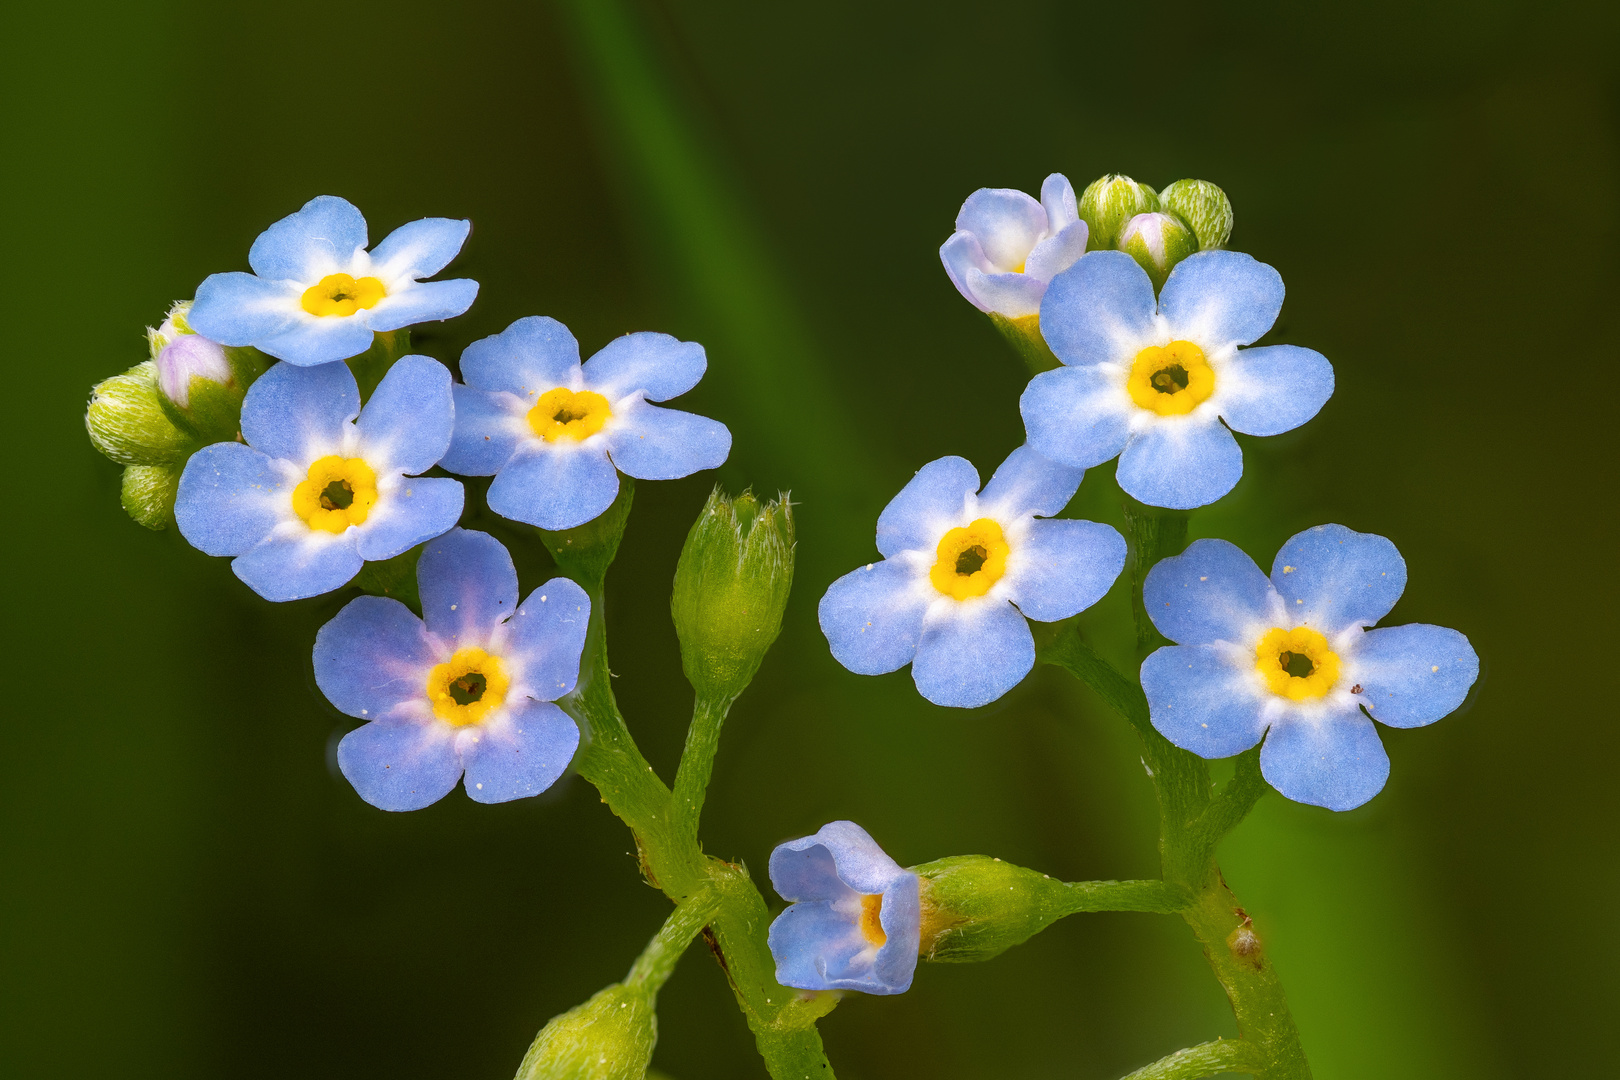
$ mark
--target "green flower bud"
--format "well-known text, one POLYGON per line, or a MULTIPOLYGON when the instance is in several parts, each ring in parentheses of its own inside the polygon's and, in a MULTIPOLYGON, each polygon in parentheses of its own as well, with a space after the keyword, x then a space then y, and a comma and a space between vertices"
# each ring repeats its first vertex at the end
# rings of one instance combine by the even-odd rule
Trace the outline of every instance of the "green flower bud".
POLYGON ((157 531, 165 529, 173 519, 173 509, 182 465, 129 465, 124 470, 121 489, 121 503, 131 518, 144 527, 157 531))
POLYGON ((762 507, 749 491, 732 500, 716 487, 688 535, 676 571, 671 607, 681 647, 684 672, 699 694, 730 699, 743 692, 777 635, 792 583, 795 541, 791 505, 785 493, 762 507))
POLYGON ((1196 238, 1191 230, 1174 215, 1160 212, 1138 214, 1130 220, 1120 234, 1118 247, 1133 257, 1148 273, 1156 290, 1162 287, 1170 272, 1177 263, 1198 250, 1196 238))
POLYGON ((1225 247, 1233 226, 1233 213, 1230 201, 1222 189, 1210 182, 1183 178, 1169 185, 1160 195, 1161 207, 1175 214, 1190 227, 1198 240, 1200 251, 1225 247))
POLYGON ((922 930, 919 954, 925 959, 940 962, 971 962, 987 960, 1022 942, 1075 909, 1073 888, 1058 879, 990 857, 973 855, 950 857, 912 868, 919 874, 922 930))
POLYGON ((620 983, 604 989, 583 1004, 550 1020, 532 1043, 517 1072, 516 1080, 643 1080, 656 1042, 657 1024, 653 998, 644 985, 620 983))
POLYGON ((1107 175, 1091 183, 1080 196, 1078 214, 1089 225, 1088 250, 1105 250, 1115 248, 1120 233, 1126 222, 1139 214, 1158 210, 1161 206, 1153 188, 1122 175, 1107 175))
POLYGON ((196 447, 195 441, 175 425, 167 414, 155 379, 155 365, 149 361, 96 385, 87 409, 85 420, 91 441, 102 453, 114 461, 126 465, 165 465, 183 461, 196 447))

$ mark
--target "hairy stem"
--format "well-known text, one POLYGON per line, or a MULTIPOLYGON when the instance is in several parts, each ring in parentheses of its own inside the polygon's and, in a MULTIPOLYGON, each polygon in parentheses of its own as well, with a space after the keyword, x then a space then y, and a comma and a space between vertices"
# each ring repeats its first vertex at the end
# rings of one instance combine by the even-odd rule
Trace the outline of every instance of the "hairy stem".
POLYGON ((733 699, 701 696, 696 701, 674 787, 672 804, 677 828, 683 839, 696 845, 700 818, 718 747, 721 728, 733 699))
POLYGON ((624 982, 643 984, 651 994, 656 994, 673 972, 677 962, 689 944, 720 911, 721 899, 718 890, 705 887, 677 905, 664 924, 632 966, 624 982))
POLYGON ((1253 1066, 1253 1049, 1243 1040, 1217 1040, 1181 1050, 1129 1074, 1122 1080, 1187 1080, 1235 1072, 1249 1072, 1253 1066))

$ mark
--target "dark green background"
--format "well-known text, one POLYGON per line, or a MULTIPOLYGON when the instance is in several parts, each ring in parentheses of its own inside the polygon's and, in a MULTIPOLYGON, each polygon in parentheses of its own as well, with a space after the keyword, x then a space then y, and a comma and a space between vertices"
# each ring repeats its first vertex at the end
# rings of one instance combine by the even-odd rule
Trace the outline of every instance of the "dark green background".
MULTIPOLYGON (((484 283, 470 313, 417 339, 440 360, 525 314, 556 315, 592 350, 625 330, 662 329, 709 345, 710 375, 686 403, 731 425, 737 441, 722 482, 795 489, 801 533, 798 587, 780 643, 729 721, 704 824, 708 849, 762 870, 772 845, 840 816, 859 820, 903 863, 981 851, 1074 879, 1154 874, 1154 807, 1128 731, 1064 676, 1042 670, 997 706, 965 713, 922 703, 905 674, 860 679, 830 660, 813 605, 832 578, 871 557, 875 513, 920 464, 953 452, 989 470, 1020 441, 1018 361, 946 280, 935 253, 970 190, 1124 171, 1157 186, 1188 174, 1221 183, 1237 206, 1233 245, 1279 267, 1290 294, 1274 339, 1318 347, 1336 364, 1338 393, 1305 429, 1245 445, 1245 479, 1191 528, 1237 541, 1264 564, 1293 531, 1328 520, 1391 536, 1409 561, 1412 584, 1391 619, 1455 625, 1473 639, 1485 671, 1471 707, 1423 731, 1383 731, 1394 773, 1371 805, 1340 816, 1269 797, 1222 851, 1223 866, 1277 962, 1319 1078, 1599 1076, 1612 1067, 1617 974, 1614 446, 1617 145, 1616 9, 1502 2, 1320 9, 1288 4, 669 3, 629 7, 652 49, 658 103, 689 120, 741 247, 680 210, 705 198, 635 164, 626 117, 556 8, 522 3, 8 5, 3 20, 0 283, 5 386, 6 682, 0 796, 0 1074, 21 1077, 507 1077, 542 1022, 621 975, 668 905, 638 880, 627 833, 578 779, 515 805, 476 807, 458 792, 424 812, 390 816, 364 805, 328 764, 346 721, 314 691, 308 656, 314 631, 349 595, 272 607, 176 538, 138 529, 117 506, 117 469, 89 448, 80 421, 89 385, 144 358, 140 332, 210 272, 242 268, 255 234, 317 193, 351 198, 381 235, 425 214, 471 217, 474 234, 453 270, 484 283)), ((821 1027, 841 1078, 1109 1077, 1233 1026, 1189 933, 1166 916, 1077 916, 988 965, 925 966, 902 998, 849 998, 821 1027)), ((642 486, 608 601, 620 700, 647 755, 670 776, 690 704, 666 607, 683 532, 715 476, 642 486)), ((663 992, 657 1065, 680 1080, 763 1075, 720 973, 697 949, 663 992)), ((1087 477, 1083 512, 1119 519, 1108 466, 1087 477)), ((1121 588, 1086 620, 1123 656, 1121 588)), ((527 589, 550 573, 535 544, 519 556, 527 589)))

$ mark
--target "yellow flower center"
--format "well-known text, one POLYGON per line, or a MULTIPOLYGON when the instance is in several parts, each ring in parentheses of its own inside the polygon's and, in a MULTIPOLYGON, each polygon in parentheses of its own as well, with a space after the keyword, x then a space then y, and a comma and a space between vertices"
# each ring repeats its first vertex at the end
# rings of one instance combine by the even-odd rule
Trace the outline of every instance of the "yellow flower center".
POLYGON ((1130 396, 1137 405, 1163 416, 1185 415, 1210 397, 1214 388, 1215 376, 1201 348, 1189 341, 1177 340, 1163 347, 1151 346, 1140 351, 1135 358, 1127 384, 1130 396))
POLYGON ((510 683, 499 658, 477 648, 464 648, 457 651, 449 661, 435 666, 430 673, 426 685, 426 694, 438 718, 458 727, 478 723, 503 703, 510 683))
POLYGON ((376 305, 387 293, 383 283, 375 277, 363 277, 357 280, 347 273, 329 274, 319 282, 304 291, 301 302, 304 311, 317 316, 347 316, 362 308, 368 309, 376 305))
POLYGON ((940 592, 959 600, 985 595, 1005 571, 1006 560, 1010 550, 999 524, 988 518, 979 518, 966 527, 952 528, 940 541, 937 548, 937 560, 930 572, 930 580, 940 592))
POLYGON ((580 441, 601 431, 612 413, 606 397, 594 392, 556 388, 541 395, 537 403, 528 414, 528 422, 535 433, 551 443, 564 438, 580 441))
POLYGON ((375 473, 362 458, 345 459, 338 455, 330 455, 317 460, 309 467, 307 478, 294 488, 292 498, 293 509, 312 529, 341 534, 350 526, 363 524, 378 498, 375 473))
POLYGON ((1340 659, 1331 649, 1325 637, 1315 630, 1300 627, 1291 630, 1271 629, 1261 639, 1256 650, 1256 667, 1273 693, 1297 702, 1320 699, 1330 691, 1339 677, 1340 659))
POLYGON ((860 931, 867 942, 875 947, 881 948, 886 942, 887 936, 881 925, 880 918, 882 903, 882 894, 866 894, 861 897, 861 912, 859 924, 860 931))

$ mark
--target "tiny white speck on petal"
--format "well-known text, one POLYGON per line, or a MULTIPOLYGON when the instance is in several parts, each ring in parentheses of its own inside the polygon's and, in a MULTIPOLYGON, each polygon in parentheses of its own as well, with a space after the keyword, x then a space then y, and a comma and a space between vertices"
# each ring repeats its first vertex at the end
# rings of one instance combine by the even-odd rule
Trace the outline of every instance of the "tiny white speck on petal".
POLYGON ((544 595, 543 594, 540 598, 540 599, 542 603, 546 602, 548 596, 544 595))
POLYGON ((1438 664, 1431 667, 1431 672, 1438 672, 1439 668, 1438 664))
POLYGON ((1282 571, 1286 574, 1293 572, 1294 567, 1285 565, 1282 571))
POLYGON ((477 785, 476 783, 476 788, 480 790, 484 787, 482 783, 478 783, 477 785))
POLYGON ((451 609, 452 611, 457 610, 458 605, 454 604, 452 604, 451 609))
POLYGON ((1199 580, 1202 581, 1206 581, 1208 580, 1207 576, 1201 576, 1199 580))

